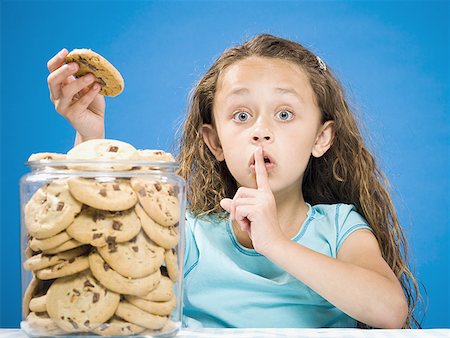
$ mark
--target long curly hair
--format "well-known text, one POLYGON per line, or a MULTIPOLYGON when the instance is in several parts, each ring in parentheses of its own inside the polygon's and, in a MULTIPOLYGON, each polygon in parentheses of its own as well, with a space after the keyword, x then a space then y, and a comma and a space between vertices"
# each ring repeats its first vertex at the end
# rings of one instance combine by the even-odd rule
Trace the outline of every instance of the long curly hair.
MULTIPOLYGON (((213 115, 213 105, 219 76, 228 67, 238 61, 253 56, 282 59, 290 61, 300 66, 307 75, 322 115, 322 122, 334 121, 334 140, 332 146, 322 157, 316 158, 311 156, 303 178, 302 189, 305 201, 311 204, 325 204, 346 203, 353 204, 359 213, 363 215, 373 230, 382 251, 382 255, 399 280, 408 302, 409 312, 404 328, 421 327, 414 315, 414 311, 421 298, 417 281, 408 266, 408 247, 405 235, 399 223, 389 189, 388 182, 363 140, 357 121, 346 100, 343 88, 329 68, 309 50, 295 42, 266 34, 261 34, 243 44, 227 49, 214 63, 193 89, 191 93, 187 117, 181 130, 178 159, 180 166, 177 173, 187 181, 187 198, 190 211, 197 216, 213 213, 220 216, 223 212, 219 203, 221 199, 234 196, 238 187, 236 182, 226 166, 225 161, 218 162, 203 141, 202 124, 214 124, 213 115)), ((363 323, 359 323, 359 327, 367 327, 363 323)))

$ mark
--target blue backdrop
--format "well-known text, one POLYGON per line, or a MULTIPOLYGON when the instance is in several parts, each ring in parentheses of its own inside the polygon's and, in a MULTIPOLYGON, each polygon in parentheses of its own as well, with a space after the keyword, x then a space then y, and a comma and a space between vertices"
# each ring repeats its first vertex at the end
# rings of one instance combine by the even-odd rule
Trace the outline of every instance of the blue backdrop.
POLYGON ((239 1, 227 2, 63 1, 1 1, 1 125, 1 296, 0 327, 19 327, 20 317, 19 178, 28 170, 23 164, 31 153, 44 151, 65 152, 73 145, 74 134, 69 124, 53 110, 47 87, 47 60, 62 48, 91 48, 107 57, 123 74, 126 85, 125 90, 119 97, 107 99, 106 137, 124 140, 139 148, 160 148, 171 151, 174 147, 174 134, 184 116, 188 94, 193 85, 222 51, 233 44, 240 43, 258 33, 267 32, 301 42, 323 58, 336 71, 347 90, 351 104, 360 112, 366 128, 365 135, 390 180, 400 220, 404 224, 411 249, 410 253, 417 277, 427 288, 429 300, 428 312, 423 322, 424 327, 450 327, 449 300, 450 279, 449 194, 450 171, 449 164, 449 34, 450 10, 448 1, 316 2, 247 2, 239 1))

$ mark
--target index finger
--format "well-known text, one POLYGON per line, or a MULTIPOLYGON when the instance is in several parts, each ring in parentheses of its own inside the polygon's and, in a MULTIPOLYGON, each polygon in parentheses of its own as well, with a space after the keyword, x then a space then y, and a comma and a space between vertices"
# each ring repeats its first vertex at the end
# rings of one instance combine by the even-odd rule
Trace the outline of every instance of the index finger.
POLYGON ((52 58, 48 61, 47 66, 48 70, 51 72, 52 72, 60 67, 64 64, 65 57, 67 56, 68 52, 68 51, 64 48, 59 52, 52 58))
POLYGON ((256 183, 258 190, 265 191, 271 191, 268 179, 268 176, 264 160, 263 151, 261 147, 259 147, 255 152, 255 167, 256 179, 256 183))

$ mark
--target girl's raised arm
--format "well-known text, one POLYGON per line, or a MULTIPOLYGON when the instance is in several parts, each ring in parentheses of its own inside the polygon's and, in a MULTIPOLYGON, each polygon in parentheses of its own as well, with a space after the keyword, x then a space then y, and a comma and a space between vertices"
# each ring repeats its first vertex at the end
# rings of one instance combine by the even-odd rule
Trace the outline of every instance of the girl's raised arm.
POLYGON ((47 62, 47 66, 50 72, 47 80, 50 93, 50 98, 55 106, 56 111, 69 121, 77 132, 76 136, 75 145, 90 139, 100 138, 104 138, 104 122, 105 100, 103 96, 98 93, 100 89, 100 85, 94 82, 95 78, 92 74, 88 74, 79 78, 75 78, 74 75, 78 69, 78 65, 74 63, 65 64, 64 60, 69 51, 63 49, 47 62))

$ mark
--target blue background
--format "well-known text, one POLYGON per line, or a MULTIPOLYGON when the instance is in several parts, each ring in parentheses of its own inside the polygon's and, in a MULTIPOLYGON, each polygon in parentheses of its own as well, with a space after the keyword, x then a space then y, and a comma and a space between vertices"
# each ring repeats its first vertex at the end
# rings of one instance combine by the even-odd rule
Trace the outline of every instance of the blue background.
POLYGON ((2 1, 1 6, 1 274, 1 298, 0 327, 19 327, 21 296, 20 291, 19 178, 28 170, 23 164, 31 153, 44 151, 67 152, 73 144, 74 133, 70 125, 56 113, 50 101, 47 86, 47 60, 62 48, 91 48, 108 58, 122 72, 126 85, 125 90, 119 97, 107 99, 106 136, 127 141, 139 148, 160 148, 171 151, 175 144, 174 135, 185 113, 188 94, 194 84, 225 48, 244 41, 258 33, 267 32, 300 42, 322 57, 336 72, 347 90, 351 105, 359 112, 364 123, 367 142, 378 158, 390 181, 399 217, 406 230, 411 249, 410 254, 418 278, 428 290, 429 306, 423 324, 425 328, 450 327, 449 300, 450 279, 449 194, 450 171, 449 164, 449 34, 450 10, 448 1, 342 2, 166 2, 122 1, 110 2, 2 1))

